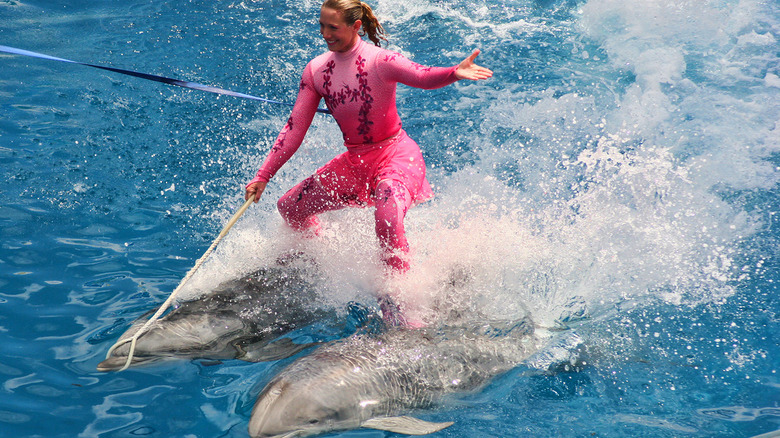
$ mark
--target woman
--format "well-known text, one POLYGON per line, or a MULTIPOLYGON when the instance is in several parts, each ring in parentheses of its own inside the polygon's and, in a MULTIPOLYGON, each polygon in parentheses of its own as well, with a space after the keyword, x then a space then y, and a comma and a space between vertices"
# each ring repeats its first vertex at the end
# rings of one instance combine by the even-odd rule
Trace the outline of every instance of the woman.
POLYGON ((408 258, 409 246, 405 236, 403 222, 406 212, 411 206, 429 199, 433 194, 425 176, 425 165, 419 147, 402 129, 395 102, 396 83, 427 89, 440 88, 461 79, 479 80, 491 77, 493 72, 474 63, 478 50, 455 67, 425 67, 410 61, 401 55, 381 48, 380 39, 384 39, 384 31, 368 4, 355 0, 326 0, 321 8, 320 31, 330 51, 308 62, 303 72, 298 96, 291 115, 256 176, 246 187, 246 200, 254 194, 256 203, 269 181, 284 163, 298 150, 322 98, 341 129, 347 151, 338 156, 286 193, 278 202, 278 208, 287 224, 299 231, 317 233, 319 228, 317 214, 350 206, 375 206, 375 231, 380 241, 383 260, 392 271, 405 272, 409 265, 408 258), (365 34, 375 45, 369 45, 362 38, 365 34))

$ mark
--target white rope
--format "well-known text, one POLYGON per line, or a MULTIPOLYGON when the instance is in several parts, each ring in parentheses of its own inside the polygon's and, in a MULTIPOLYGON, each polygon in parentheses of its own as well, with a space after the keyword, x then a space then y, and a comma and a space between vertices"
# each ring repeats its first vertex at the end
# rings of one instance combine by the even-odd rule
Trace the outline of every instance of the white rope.
POLYGON ((173 302, 178 294, 185 284, 194 274, 211 254, 221 240, 226 236, 228 232, 243 214, 255 199, 255 195, 253 193, 250 197, 234 215, 222 230, 219 235, 203 255, 189 271, 169 297, 146 323, 130 337, 116 342, 109 350, 105 358, 108 359, 116 348, 129 342, 131 345, 125 365, 117 371, 122 371, 127 369, 130 365, 132 361, 137 340, 167 309, 173 302))

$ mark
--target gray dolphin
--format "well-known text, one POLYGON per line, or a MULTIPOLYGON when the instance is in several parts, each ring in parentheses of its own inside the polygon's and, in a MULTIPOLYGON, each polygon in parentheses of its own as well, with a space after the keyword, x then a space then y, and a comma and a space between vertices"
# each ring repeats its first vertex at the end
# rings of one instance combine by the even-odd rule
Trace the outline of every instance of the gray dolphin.
MULTIPOLYGON (((276 266, 267 268, 245 277, 223 283, 212 292, 196 300, 184 302, 158 320, 138 338, 131 365, 147 364, 168 358, 240 359, 250 361, 276 360, 290 356, 313 344, 297 344, 288 338, 279 338, 284 334, 327 318, 335 319, 335 311, 315 307, 316 296, 313 284, 302 269, 288 266, 276 266)), ((97 366, 98 371, 111 371, 124 367, 129 351, 129 343, 116 348, 109 357, 97 366)), ((149 318, 151 312, 138 319, 119 339, 131 338, 149 318)))
POLYGON ((267 384, 258 397, 249 421, 249 434, 255 438, 291 438, 362 427, 413 435, 429 434, 450 426, 451 422, 433 423, 402 415, 413 409, 431 407, 448 394, 478 389, 495 376, 516 366, 538 349, 532 322, 526 319, 501 333, 484 326, 437 329, 406 330, 394 329, 375 336, 361 334, 323 345, 311 354, 297 360, 283 370, 267 384))

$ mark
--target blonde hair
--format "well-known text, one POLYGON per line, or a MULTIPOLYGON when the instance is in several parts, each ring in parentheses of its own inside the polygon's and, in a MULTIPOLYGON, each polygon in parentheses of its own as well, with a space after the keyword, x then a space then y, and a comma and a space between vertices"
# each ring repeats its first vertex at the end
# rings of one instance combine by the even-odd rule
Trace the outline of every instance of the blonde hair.
POLYGON ((367 35, 370 40, 377 46, 381 45, 380 39, 386 41, 385 32, 369 5, 364 2, 357 0, 325 0, 322 6, 341 12, 347 24, 351 26, 359 19, 362 23, 362 31, 360 35, 367 35))

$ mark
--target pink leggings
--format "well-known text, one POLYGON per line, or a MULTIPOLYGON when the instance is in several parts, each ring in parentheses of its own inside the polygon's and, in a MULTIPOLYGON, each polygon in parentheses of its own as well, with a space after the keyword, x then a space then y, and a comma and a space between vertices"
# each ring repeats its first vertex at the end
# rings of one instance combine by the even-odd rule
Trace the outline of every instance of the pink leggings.
MULTIPOLYGON (((412 199, 407 188, 401 181, 386 178, 378 183, 372 196, 375 206, 375 228, 382 250, 383 261, 390 267, 400 272, 406 272, 409 267, 408 256, 409 248, 404 229, 404 218, 412 203, 412 199)), ((350 198, 326 190, 320 183, 316 174, 299 183, 280 198, 277 204, 280 213, 288 225, 299 231, 310 231, 317 233, 319 229, 317 214, 356 205, 350 198)))

